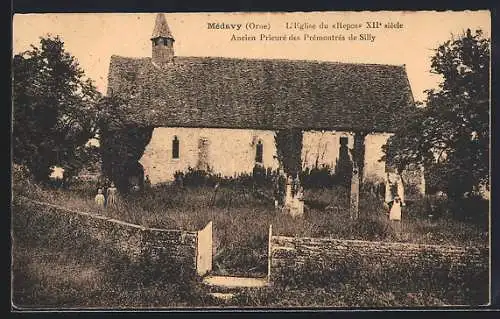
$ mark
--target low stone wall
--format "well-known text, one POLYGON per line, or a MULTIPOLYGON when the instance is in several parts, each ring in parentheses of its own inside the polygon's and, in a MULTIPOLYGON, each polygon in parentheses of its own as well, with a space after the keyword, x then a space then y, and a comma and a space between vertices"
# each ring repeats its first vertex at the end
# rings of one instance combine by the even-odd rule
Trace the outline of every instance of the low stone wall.
POLYGON ((480 280, 485 282, 470 283, 488 286, 489 253, 487 248, 426 245, 403 243, 377 242, 353 240, 343 240, 328 238, 307 238, 287 237, 271 235, 269 252, 270 258, 269 276, 271 281, 288 281, 292 278, 304 278, 303 273, 306 269, 319 272, 331 272, 328 276, 341 277, 345 275, 344 282, 348 281, 350 275, 354 278, 368 277, 388 278, 392 276, 407 277, 415 276, 415 278, 434 280, 438 274, 443 281, 443 285, 447 284, 445 278, 452 278, 456 281, 469 281, 480 280))
POLYGON ((182 265, 182 272, 191 276, 202 275, 211 270, 211 259, 209 265, 205 262, 199 266, 198 246, 207 246, 211 253, 211 240, 203 245, 198 244, 198 234, 202 232, 204 238, 212 238, 212 227, 211 221, 202 231, 171 230, 143 227, 95 214, 66 209, 58 206, 23 198, 19 202, 14 204, 21 208, 14 213, 33 214, 38 216, 30 216, 32 225, 36 223, 35 218, 43 218, 44 225, 53 225, 61 229, 60 240, 64 240, 65 233, 79 233, 94 242, 118 252, 132 263, 136 262, 155 269, 167 268, 173 265, 182 265))

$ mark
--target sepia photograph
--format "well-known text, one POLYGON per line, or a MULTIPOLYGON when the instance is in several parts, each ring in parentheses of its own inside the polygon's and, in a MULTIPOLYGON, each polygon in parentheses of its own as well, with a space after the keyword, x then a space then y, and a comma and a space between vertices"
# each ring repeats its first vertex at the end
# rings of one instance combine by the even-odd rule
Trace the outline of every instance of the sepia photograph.
POLYGON ((491 305, 490 110, 491 16, 488 10, 466 11, 375 11, 344 12, 64 13, 14 14, 12 23, 11 236, 11 311, 231 309, 375 309, 475 307, 491 305))

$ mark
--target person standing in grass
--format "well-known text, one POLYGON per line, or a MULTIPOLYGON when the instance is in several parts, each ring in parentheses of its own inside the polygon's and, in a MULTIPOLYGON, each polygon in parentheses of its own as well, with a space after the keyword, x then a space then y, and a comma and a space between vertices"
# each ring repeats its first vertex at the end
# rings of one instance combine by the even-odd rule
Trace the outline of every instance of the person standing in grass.
POLYGON ((110 186, 107 190, 107 204, 106 206, 116 207, 117 201, 117 195, 118 191, 113 182, 112 182, 110 186))
POLYGON ((394 199, 390 208, 389 215, 389 220, 393 222, 393 223, 398 234, 401 230, 401 208, 402 204, 399 196, 397 194, 394 198, 394 199))
POLYGON ((104 208, 105 202, 105 198, 103 194, 103 192, 101 188, 98 189, 98 193, 95 197, 95 202, 97 206, 99 211, 100 211, 104 208))
POLYGON ((151 182, 149 176, 150 175, 146 175, 144 183, 145 187, 145 189, 149 190, 151 187, 151 182))

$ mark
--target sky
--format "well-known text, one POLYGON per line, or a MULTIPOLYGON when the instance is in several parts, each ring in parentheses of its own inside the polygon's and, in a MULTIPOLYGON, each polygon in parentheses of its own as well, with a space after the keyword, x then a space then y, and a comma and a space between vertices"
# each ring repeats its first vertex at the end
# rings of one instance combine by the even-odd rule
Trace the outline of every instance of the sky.
MULTIPOLYGON (((490 11, 422 12, 323 12, 301 13, 165 13, 166 18, 175 39, 174 49, 177 56, 200 56, 250 58, 269 58, 405 65, 415 100, 425 99, 424 89, 436 88, 441 79, 438 75, 430 74, 430 60, 434 53, 434 49, 454 35, 459 35, 469 28, 473 30, 480 28, 489 37, 491 33, 490 11), (294 34, 300 41, 260 41, 260 34, 277 36, 294 34), (242 24, 240 30, 208 28, 208 23, 242 24), (323 36, 344 36, 344 40, 304 40, 304 34, 323 36), (257 41, 230 41, 233 34, 237 36, 256 36, 257 41), (382 27, 369 30, 367 22, 380 22, 382 27), (385 23, 399 23, 403 28, 384 28, 385 23), (332 28, 339 24, 352 26, 351 30, 332 28), (253 25, 269 29, 245 29, 253 25), (357 36, 357 40, 347 40, 350 34, 357 36), (293 29, 295 25, 304 26, 308 29, 293 29), (322 22, 330 28, 318 28, 322 22), (369 40, 358 40, 363 37, 369 40)), ((133 57, 151 57, 151 37, 157 13, 117 13, 60 13, 56 14, 15 14, 13 22, 13 49, 14 55, 29 49, 31 44, 38 45, 40 36, 59 35, 65 43, 66 50, 76 57, 85 74, 93 80, 99 91, 106 94, 110 55, 133 57)))

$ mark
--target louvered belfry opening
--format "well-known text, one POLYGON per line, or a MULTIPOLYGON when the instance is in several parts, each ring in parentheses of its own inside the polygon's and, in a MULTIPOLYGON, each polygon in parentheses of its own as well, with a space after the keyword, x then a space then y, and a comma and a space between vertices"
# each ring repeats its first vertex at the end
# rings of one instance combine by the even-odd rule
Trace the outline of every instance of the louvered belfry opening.
POLYGON ((167 65, 173 63, 174 55, 174 50, 173 45, 175 40, 172 35, 164 14, 158 14, 156 18, 155 24, 153 32, 151 39, 152 43, 152 61, 155 65, 160 66, 167 65))

